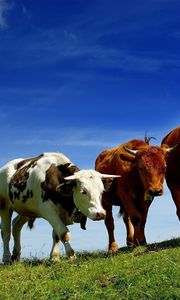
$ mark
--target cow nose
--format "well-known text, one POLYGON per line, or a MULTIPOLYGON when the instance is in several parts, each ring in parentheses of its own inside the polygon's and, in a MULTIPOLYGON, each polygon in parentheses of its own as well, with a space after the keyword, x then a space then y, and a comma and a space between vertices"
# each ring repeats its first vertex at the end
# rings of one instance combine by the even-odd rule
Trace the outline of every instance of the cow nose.
POLYGON ((163 190, 161 189, 150 189, 149 192, 150 195, 153 196, 161 196, 163 192, 163 190))
POLYGON ((96 214, 96 220, 104 220, 106 217, 106 213, 104 212, 99 212, 97 213, 96 214))

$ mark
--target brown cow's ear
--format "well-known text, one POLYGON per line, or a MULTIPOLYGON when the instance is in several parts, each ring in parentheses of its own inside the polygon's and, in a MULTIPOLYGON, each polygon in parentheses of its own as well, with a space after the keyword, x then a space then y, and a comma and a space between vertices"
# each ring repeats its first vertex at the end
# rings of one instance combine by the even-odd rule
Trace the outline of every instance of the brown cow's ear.
POLYGON ((112 178, 104 178, 106 179, 102 179, 104 185, 104 189, 106 192, 110 190, 112 184, 114 179, 112 178))
POLYGON ((128 153, 123 153, 119 155, 120 159, 122 159, 124 161, 131 162, 135 162, 136 158, 136 156, 134 156, 128 153))
POLYGON ((164 149, 169 149, 169 146, 167 144, 163 144, 160 146, 164 149))

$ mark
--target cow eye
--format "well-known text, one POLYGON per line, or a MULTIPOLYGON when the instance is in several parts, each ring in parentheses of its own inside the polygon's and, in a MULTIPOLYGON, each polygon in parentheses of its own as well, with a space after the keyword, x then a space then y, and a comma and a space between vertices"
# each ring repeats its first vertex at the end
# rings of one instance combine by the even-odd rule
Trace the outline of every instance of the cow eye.
POLYGON ((82 190, 82 192, 81 193, 85 195, 87 195, 87 194, 86 190, 82 190))

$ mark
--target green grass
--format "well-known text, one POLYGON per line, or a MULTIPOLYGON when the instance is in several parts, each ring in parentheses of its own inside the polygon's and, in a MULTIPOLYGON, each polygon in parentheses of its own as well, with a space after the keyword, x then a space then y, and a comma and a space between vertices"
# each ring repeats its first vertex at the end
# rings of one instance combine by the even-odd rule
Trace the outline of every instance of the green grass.
POLYGON ((136 299, 155 299, 159 300, 174 299, 180 299, 180 239, 175 239, 170 241, 139 247, 132 250, 123 247, 116 256, 111 257, 107 257, 105 252, 100 252, 88 253, 86 252, 77 254, 77 259, 73 261, 68 260, 63 256, 61 262, 53 264, 47 260, 32 259, 23 261, 10 266, 0 265, 0 299, 4 300, 9 299, 19 300, 24 299, 28 300, 31 299, 35 300, 46 299, 81 299, 85 300, 92 299, 113 299, 129 299, 127 300, 136 299))

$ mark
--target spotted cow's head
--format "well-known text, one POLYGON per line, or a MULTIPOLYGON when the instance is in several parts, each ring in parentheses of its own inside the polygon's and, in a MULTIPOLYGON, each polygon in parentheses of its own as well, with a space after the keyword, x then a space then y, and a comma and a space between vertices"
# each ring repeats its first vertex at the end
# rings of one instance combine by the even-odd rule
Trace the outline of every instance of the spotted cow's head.
POLYGON ((102 174, 94 170, 80 170, 72 175, 64 178, 65 183, 61 184, 56 188, 60 193, 64 186, 64 185, 68 185, 72 186, 73 199, 76 206, 83 214, 93 220, 98 220, 105 219, 106 213, 102 205, 102 195, 105 190, 109 189, 112 181, 114 177, 119 177, 121 176, 102 174), (105 184, 102 183, 105 179, 105 184))

